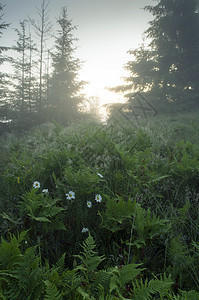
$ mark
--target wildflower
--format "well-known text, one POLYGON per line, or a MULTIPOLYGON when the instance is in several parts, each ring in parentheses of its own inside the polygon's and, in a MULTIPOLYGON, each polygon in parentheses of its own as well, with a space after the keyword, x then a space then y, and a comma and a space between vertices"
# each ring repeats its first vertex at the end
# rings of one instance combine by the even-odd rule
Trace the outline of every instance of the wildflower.
POLYGON ((75 199, 75 193, 73 191, 69 191, 69 193, 67 194, 65 194, 68 200, 75 199))
POLYGON ((92 202, 91 201, 87 201, 87 207, 90 208, 92 207, 92 202))
POLYGON ((102 200, 102 199, 101 195, 97 194, 95 197, 96 202, 101 202, 102 200))
POLYGON ((96 174, 101 178, 104 178, 102 177, 104 176, 99 173, 96 174))
POLYGON ((44 189, 43 188, 42 193, 47 194, 48 193, 48 189, 44 189))
POLYGON ((81 232, 84 233, 88 232, 89 231, 88 228, 83 228, 81 232))
POLYGON ((40 183, 37 181, 36 180, 33 184, 33 188, 40 188, 40 183))
POLYGON ((21 178, 17 177, 18 185, 20 183, 20 179, 21 178))

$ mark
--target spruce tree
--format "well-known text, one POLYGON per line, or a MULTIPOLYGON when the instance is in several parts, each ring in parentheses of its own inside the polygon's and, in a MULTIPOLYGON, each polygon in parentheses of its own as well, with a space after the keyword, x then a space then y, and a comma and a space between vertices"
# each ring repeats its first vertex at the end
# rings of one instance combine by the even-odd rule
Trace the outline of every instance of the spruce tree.
POLYGON ((45 56, 46 52, 45 43, 47 39, 50 35, 52 27, 52 25, 49 19, 49 1, 43 0, 42 0, 41 7, 42 8, 37 8, 37 10, 39 18, 38 20, 30 19, 30 21, 34 28, 39 40, 39 87, 38 91, 37 108, 40 117, 40 121, 43 121, 43 111, 45 107, 45 90, 43 81, 44 77, 44 61, 46 58, 45 56))
POLYGON ((80 60, 72 56, 75 50, 74 43, 76 40, 73 36, 72 31, 77 27, 72 26, 72 22, 68 20, 66 7, 63 7, 60 14, 59 18, 57 19, 58 29, 55 35, 55 51, 51 53, 52 57, 52 65, 53 71, 52 76, 50 82, 50 90, 51 106, 53 113, 53 117, 59 121, 65 123, 70 120, 70 121, 77 116, 78 105, 81 101, 81 97, 78 96, 78 92, 82 89, 83 82, 78 81, 78 72, 80 68, 80 60))
MULTIPOLYGON (((9 119, 10 117, 10 109, 9 105, 7 101, 8 90, 7 85, 9 80, 8 75, 6 72, 2 71, 2 67, 1 69, 0 74, 0 121, 5 121, 9 119)), ((4 5, 0 4, 0 40, 4 30, 10 25, 3 21, 3 11, 4 5)), ((9 58, 5 56, 4 52, 10 48, 5 46, 0 45, 0 68, 5 62, 9 61, 9 58)))
POLYGON ((197 5, 197 0, 162 0, 155 6, 146 6, 145 9, 153 14, 154 20, 150 22, 150 26, 146 32, 148 38, 152 39, 150 44, 152 51, 154 50, 156 54, 155 59, 157 63, 154 74, 155 72, 155 83, 163 92, 167 99, 181 103, 187 100, 195 100, 198 98, 199 86, 198 88, 199 68, 199 13, 197 5))
POLYGON ((145 10, 149 12, 154 16, 153 20, 149 22, 149 28, 144 33, 150 42, 146 45, 134 50, 128 52, 133 56, 133 60, 127 63, 126 68, 131 75, 125 79, 128 84, 115 88, 116 91, 128 91, 132 92, 141 91, 147 92, 151 99, 156 99, 161 103, 175 102, 180 104, 185 103, 190 106, 198 104, 199 84, 198 86, 199 70, 199 12, 197 4, 197 0, 159 0, 157 5, 153 6, 146 6, 145 10))
POLYGON ((12 48, 16 53, 12 59, 12 62, 14 73, 12 77, 12 85, 13 89, 12 94, 12 105, 16 113, 16 121, 20 127, 26 126, 31 124, 32 112, 36 110, 35 104, 36 106, 35 100, 33 96, 33 92, 36 84, 35 79, 32 73, 33 63, 34 63, 32 59, 33 54, 36 50, 36 46, 33 42, 31 38, 31 34, 27 32, 27 20, 22 20, 24 21, 19 21, 19 28, 15 29, 18 37, 16 43, 12 48))

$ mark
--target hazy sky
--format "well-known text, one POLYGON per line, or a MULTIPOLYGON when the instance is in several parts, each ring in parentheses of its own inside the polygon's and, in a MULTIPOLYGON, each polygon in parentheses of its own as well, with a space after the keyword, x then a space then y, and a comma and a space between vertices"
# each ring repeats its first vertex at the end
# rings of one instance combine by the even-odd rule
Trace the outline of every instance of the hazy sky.
MULTIPOLYGON (((80 73, 80 79, 91 82, 85 89, 86 93, 90 96, 99 96, 104 101, 108 102, 114 99, 118 99, 118 96, 105 90, 104 87, 109 86, 115 86, 122 83, 121 77, 125 75, 123 65, 131 58, 127 53, 128 50, 139 46, 142 42, 143 32, 149 27, 148 23, 152 16, 142 9, 145 5, 155 5, 157 1, 151 0, 50 0, 49 7, 52 18, 52 22, 55 23, 55 19, 59 16, 60 11, 63 6, 67 6, 68 12, 68 18, 72 21, 72 25, 76 25, 79 27, 72 34, 80 40, 75 44, 79 47, 76 52, 76 56, 85 62, 80 73)), ((2 37, 2 42, 13 45, 13 41, 17 39, 15 32, 11 29, 18 27, 19 21, 25 19, 28 15, 32 18, 37 18, 36 7, 40 8, 43 0, 0 0, 1 3, 6 5, 4 8, 4 20, 12 25, 5 31, 2 37)))

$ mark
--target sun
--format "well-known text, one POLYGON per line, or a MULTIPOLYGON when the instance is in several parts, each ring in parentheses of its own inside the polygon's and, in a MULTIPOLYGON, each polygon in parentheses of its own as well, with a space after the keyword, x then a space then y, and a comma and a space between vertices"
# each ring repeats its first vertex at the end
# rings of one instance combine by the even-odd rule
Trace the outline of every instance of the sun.
POLYGON ((107 89, 110 87, 114 87, 123 84, 122 76, 124 76, 124 72, 121 67, 121 65, 115 64, 111 61, 107 61, 107 59, 95 60, 90 59, 85 65, 82 69, 80 73, 81 79, 89 82, 85 86, 83 91, 87 97, 94 97, 99 98, 100 104, 101 106, 108 103, 119 102, 123 100, 123 96, 120 94, 112 92, 107 89))

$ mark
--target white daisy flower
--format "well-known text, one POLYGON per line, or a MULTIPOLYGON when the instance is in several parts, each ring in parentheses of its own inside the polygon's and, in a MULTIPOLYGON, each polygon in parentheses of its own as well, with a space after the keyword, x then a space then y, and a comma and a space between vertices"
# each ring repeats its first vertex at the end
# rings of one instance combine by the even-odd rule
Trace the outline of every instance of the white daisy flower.
POLYGON ((87 207, 90 208, 92 207, 92 202, 91 201, 87 201, 87 207))
POLYGON ((43 189, 42 192, 43 193, 47 194, 48 193, 48 189, 43 189))
POLYGON ((75 193, 73 191, 69 191, 69 193, 67 194, 65 194, 68 200, 75 199, 75 193))
POLYGON ((102 200, 102 198, 100 194, 97 194, 95 197, 96 202, 101 202, 102 200))
POLYGON ((33 184, 33 188, 40 188, 40 183, 37 181, 36 180, 33 184))
POLYGON ((96 174, 101 178, 104 178, 102 177, 104 176, 99 173, 96 174))
POLYGON ((83 228, 81 232, 84 233, 88 232, 89 231, 88 228, 83 228))

